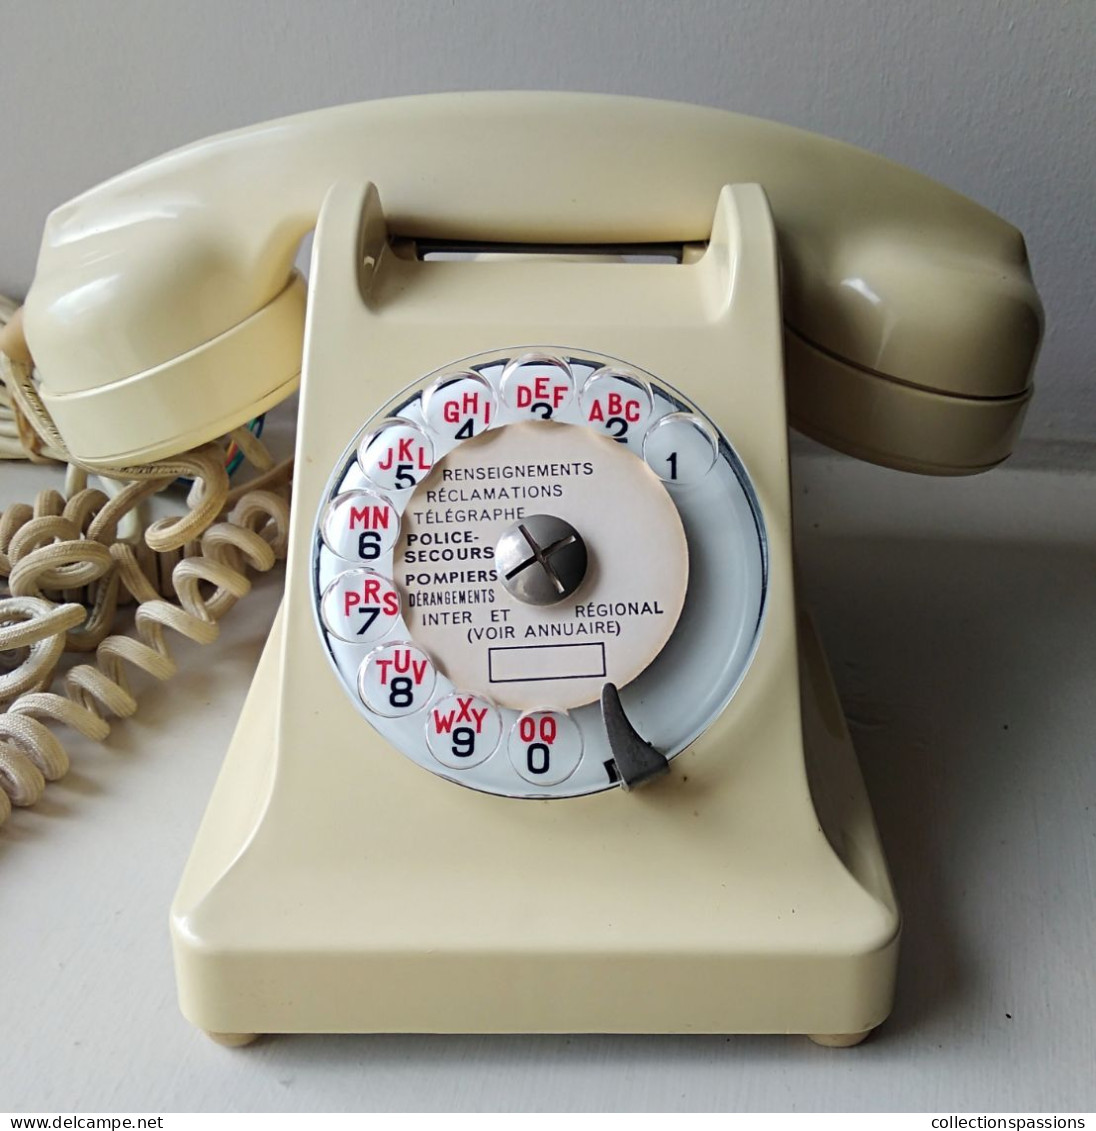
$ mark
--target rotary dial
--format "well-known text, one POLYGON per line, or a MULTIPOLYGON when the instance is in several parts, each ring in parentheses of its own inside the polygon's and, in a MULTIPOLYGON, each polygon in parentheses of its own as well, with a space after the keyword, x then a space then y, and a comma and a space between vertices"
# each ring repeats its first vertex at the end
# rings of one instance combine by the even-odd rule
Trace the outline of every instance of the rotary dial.
POLYGON ((568 350, 540 349, 479 355, 427 376, 367 422, 331 477, 316 525, 314 586, 318 625, 330 658, 361 713, 402 752, 432 772, 486 792, 517 797, 570 797, 647 780, 706 728, 731 697, 752 656, 765 602, 765 547, 761 519, 746 472, 714 424, 672 387, 614 359, 568 350))

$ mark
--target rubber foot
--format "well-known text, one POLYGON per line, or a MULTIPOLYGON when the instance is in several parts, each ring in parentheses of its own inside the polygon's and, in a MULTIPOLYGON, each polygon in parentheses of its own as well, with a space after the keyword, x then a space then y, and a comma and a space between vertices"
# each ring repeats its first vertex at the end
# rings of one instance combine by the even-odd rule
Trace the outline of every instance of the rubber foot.
POLYGON ((259 1034, 249 1033, 231 1033, 206 1031, 206 1035, 214 1042, 225 1047, 242 1047, 252 1044, 257 1038, 259 1034))
POLYGON ((809 1039, 816 1044, 824 1047, 835 1048, 847 1048, 856 1046, 866 1039, 873 1030, 868 1030, 863 1032, 850 1034, 809 1034, 809 1039))

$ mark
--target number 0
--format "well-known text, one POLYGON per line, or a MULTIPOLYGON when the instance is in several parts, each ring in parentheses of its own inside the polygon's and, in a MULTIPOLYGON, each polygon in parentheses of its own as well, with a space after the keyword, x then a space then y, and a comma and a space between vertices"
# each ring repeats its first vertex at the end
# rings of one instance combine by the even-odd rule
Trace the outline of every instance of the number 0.
POLYGON ((539 775, 547 773, 550 767, 550 755, 548 746, 543 743, 535 743, 528 746, 527 751, 527 768, 531 774, 539 775))

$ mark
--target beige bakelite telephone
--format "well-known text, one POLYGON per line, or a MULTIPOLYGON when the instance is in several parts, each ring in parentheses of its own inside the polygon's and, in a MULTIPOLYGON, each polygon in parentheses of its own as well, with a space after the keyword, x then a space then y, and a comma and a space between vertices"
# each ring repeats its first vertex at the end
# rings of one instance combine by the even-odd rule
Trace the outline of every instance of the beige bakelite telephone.
MULTIPOLYGON (((86 470, 153 466, 161 484, 195 447, 237 430, 302 384, 286 594, 175 901, 172 923, 182 1010, 196 1025, 232 1043, 262 1032, 782 1032, 853 1045, 887 1016, 892 996, 900 917, 841 711, 810 621, 797 614, 793 581, 786 423, 857 457, 921 473, 964 474, 990 468, 1010 454, 1028 398, 1042 315, 1019 232, 981 207, 917 174, 851 147, 771 123, 685 105, 589 95, 492 93, 398 99, 316 112, 213 138, 155 160, 90 191, 50 215, 23 326, 31 355, 7 367, 27 419, 86 470), (308 286, 292 268, 299 241, 316 227, 308 286)), ((247 528, 271 543, 269 509, 247 528)), ((219 584, 198 570, 194 593, 219 584)))

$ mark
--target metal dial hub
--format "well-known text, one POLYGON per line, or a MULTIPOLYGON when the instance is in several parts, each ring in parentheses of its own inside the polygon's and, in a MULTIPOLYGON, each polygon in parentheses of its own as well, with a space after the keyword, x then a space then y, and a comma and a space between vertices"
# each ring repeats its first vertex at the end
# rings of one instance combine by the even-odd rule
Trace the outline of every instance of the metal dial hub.
POLYGON ((508 592, 524 603, 542 606, 558 603, 575 592, 586 576, 588 557, 584 541, 571 524, 556 516, 540 514, 527 517, 509 527, 498 541, 495 552, 495 564, 499 579, 508 592))

